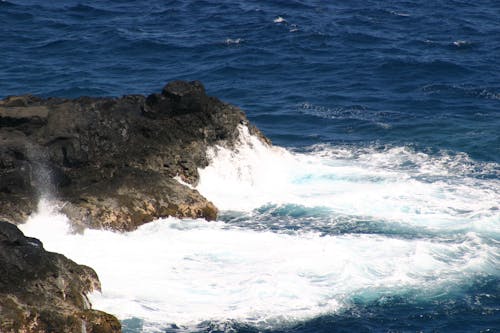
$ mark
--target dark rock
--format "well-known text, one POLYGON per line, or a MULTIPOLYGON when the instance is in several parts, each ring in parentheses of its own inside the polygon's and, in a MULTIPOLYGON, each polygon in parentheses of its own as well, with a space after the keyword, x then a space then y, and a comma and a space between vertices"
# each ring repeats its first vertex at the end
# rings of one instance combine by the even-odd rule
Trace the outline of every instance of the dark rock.
POLYGON ((25 332, 82 332, 90 333, 105 332, 121 332, 121 325, 116 318, 108 314, 92 309, 86 295, 91 291, 100 289, 100 283, 95 272, 89 267, 76 264, 62 255, 45 251, 42 244, 39 240, 27 237, 13 224, 0 221, 0 332, 4 333, 25 332))
POLYGON ((217 215, 217 209, 213 204, 205 199, 197 192, 171 178, 159 173, 148 170, 139 170, 135 168, 125 167, 115 174, 109 182, 96 182, 85 188, 77 187, 67 187, 63 197, 68 197, 69 201, 63 204, 62 211, 83 227, 101 228, 123 230, 132 230, 145 223, 149 222, 158 217, 167 216, 205 218, 213 221, 217 215))
POLYGON ((207 110, 209 103, 209 99, 201 82, 195 81, 189 83, 184 81, 174 81, 166 85, 163 90, 162 95, 169 99, 171 103, 173 111, 177 114, 180 114, 192 112, 203 112, 207 110))
POLYGON ((206 94, 201 82, 176 81, 166 85, 161 93, 148 96, 132 95, 115 98, 42 99, 30 96, 8 97, 0 102, 0 217, 11 222, 21 222, 34 210, 40 196, 48 193, 64 203, 64 210, 75 223, 89 227, 131 230, 143 223, 166 216, 216 219, 217 208, 195 190, 172 179, 176 176, 194 186, 199 180, 198 169, 208 165, 207 148, 216 144, 232 146, 237 142, 239 125, 249 126, 250 132, 259 136, 265 142, 269 142, 257 129, 250 124, 241 110, 206 94))

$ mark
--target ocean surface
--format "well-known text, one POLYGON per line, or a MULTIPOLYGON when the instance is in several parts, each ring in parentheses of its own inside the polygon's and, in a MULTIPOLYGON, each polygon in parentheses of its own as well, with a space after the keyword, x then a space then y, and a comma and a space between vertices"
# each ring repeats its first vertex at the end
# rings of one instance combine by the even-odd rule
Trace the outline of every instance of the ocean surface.
POLYGON ((78 235, 70 234, 67 219, 49 202, 41 201, 39 211, 22 229, 28 235, 40 238, 48 250, 60 252, 80 263, 93 266, 102 280, 103 292, 90 295, 94 307, 117 315, 127 332, 500 332, 500 1, 428 1, 184 1, 74 1, 1 0, 0 5, 0 97, 29 93, 47 97, 106 96, 158 92, 166 82, 176 79, 203 81, 208 93, 241 107, 252 121, 274 142, 274 148, 264 146, 241 127, 241 142, 234 152, 218 146, 209 151, 213 163, 200 172, 199 191, 223 210, 218 221, 162 219, 125 234, 90 230, 78 235))

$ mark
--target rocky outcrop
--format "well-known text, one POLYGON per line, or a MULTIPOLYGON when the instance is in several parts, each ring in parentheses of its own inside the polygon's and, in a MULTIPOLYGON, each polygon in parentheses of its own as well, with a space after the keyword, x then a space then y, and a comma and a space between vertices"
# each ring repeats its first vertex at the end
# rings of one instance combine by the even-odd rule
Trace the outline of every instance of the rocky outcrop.
POLYGON ((121 332, 121 326, 116 318, 108 314, 92 309, 86 295, 93 290, 100 289, 100 284, 96 274, 91 268, 77 264, 62 255, 45 251, 42 244, 39 240, 27 237, 13 224, 0 221, 0 333, 46 333, 50 332, 61 333, 85 332, 90 333, 102 333, 121 332))
POLYGON ((62 209, 74 223, 86 227, 131 230, 144 223, 160 217, 169 216, 216 219, 218 209, 194 189, 173 179, 177 177, 188 184, 196 185, 199 179, 198 169, 208 165, 207 148, 215 144, 232 146, 238 140, 238 125, 249 126, 250 132, 268 141, 257 129, 249 124, 243 112, 237 108, 207 95, 203 86, 198 82, 175 81, 166 85, 161 93, 148 96, 130 95, 119 98, 96 98, 82 97, 74 100, 55 98, 43 99, 31 96, 15 96, 0 100, 0 218, 16 223, 24 220, 35 208, 41 194, 49 194, 61 202, 62 209))

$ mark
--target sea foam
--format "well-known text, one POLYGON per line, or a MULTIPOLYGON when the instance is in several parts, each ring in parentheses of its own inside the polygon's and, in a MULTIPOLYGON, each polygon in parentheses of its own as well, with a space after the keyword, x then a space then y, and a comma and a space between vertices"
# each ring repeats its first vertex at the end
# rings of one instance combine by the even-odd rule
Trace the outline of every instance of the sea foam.
POLYGON ((431 240, 409 240, 390 238, 380 235, 354 235, 322 236, 315 233, 306 233, 299 236, 255 231, 232 227, 224 223, 199 220, 162 219, 142 226, 136 231, 128 233, 117 233, 109 231, 86 230, 83 234, 70 234, 65 217, 43 209, 23 227, 24 233, 41 238, 48 250, 60 252, 79 263, 89 265, 97 271, 102 283, 102 293, 93 293, 90 298, 94 307, 117 315, 121 319, 142 318, 152 331, 169 324, 190 327, 207 320, 218 321, 235 320, 261 327, 278 327, 323 314, 332 313, 348 306, 354 297, 370 302, 384 295, 396 295, 419 291, 419 297, 436 297, 446 288, 458 285, 476 274, 494 271, 494 249, 484 243, 473 233, 466 235, 460 244, 435 242, 431 240))
POLYGON ((294 204, 312 207, 327 207, 334 214, 360 215, 373 220, 402 223, 448 230, 466 228, 472 231, 484 230, 500 234, 500 181, 489 176, 500 173, 500 167, 494 163, 478 163, 463 154, 431 156, 405 147, 394 147, 382 150, 368 147, 337 147, 326 145, 313 146, 306 153, 295 153, 279 147, 270 147, 248 133, 247 128, 241 128, 240 144, 235 151, 224 147, 215 147, 208 151, 213 163, 199 171, 201 179, 197 189, 222 209, 251 211, 267 204, 294 204))
POLYGON ((125 233, 89 229, 79 234, 72 233, 69 222, 49 201, 41 201, 38 213, 21 227, 26 234, 41 239, 48 250, 62 253, 79 263, 93 267, 101 278, 102 292, 89 295, 94 307, 114 314, 121 319, 139 318, 144 321, 143 332, 156 332, 172 323, 189 330, 206 321, 222 322, 234 320, 261 328, 274 328, 348 308, 356 301, 370 302, 389 295, 410 295, 431 300, 482 275, 500 276, 497 235, 500 221, 498 182, 463 175, 464 170, 453 167, 453 161, 436 163, 431 156, 417 154, 402 147, 382 151, 316 146, 305 152, 299 153, 266 145, 241 127, 240 143, 234 151, 220 146, 210 150, 211 164, 200 172, 199 190, 223 210, 249 212, 250 219, 260 213, 257 208, 269 203, 296 203, 301 205, 327 207, 329 214, 363 214, 377 223, 386 224, 398 222, 448 232, 442 236, 430 237, 396 237, 384 234, 335 233, 335 225, 330 226, 331 233, 304 231, 291 234, 254 230, 222 221, 163 219, 141 226, 136 231, 125 233))

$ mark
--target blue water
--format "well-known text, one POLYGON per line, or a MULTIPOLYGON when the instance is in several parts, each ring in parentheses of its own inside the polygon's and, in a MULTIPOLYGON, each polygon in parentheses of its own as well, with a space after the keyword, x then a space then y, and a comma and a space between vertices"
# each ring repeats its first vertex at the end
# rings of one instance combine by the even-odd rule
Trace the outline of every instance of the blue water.
MULTIPOLYGON (((422 165, 410 159, 398 162, 399 168, 422 182, 447 182, 480 184, 497 196, 500 167, 500 1, 343 1, 328 3, 321 1, 109 1, 10 1, 0 1, 0 96, 28 93, 44 96, 76 97, 81 95, 102 96, 158 92, 166 82, 176 79, 203 81, 209 93, 243 108, 249 117, 275 144, 302 153, 310 152, 318 144, 354 152, 353 163, 362 155, 390 152, 401 146, 414 157, 424 153, 429 160, 444 161, 454 175, 435 178, 416 173, 422 165)), ((495 269, 475 274, 474 278, 445 290, 440 295, 427 299, 411 292, 374 298, 352 297, 350 306, 339 312, 319 316, 294 325, 268 330, 294 332, 415 332, 491 332, 500 330, 500 293, 497 253, 492 259, 495 269)), ((276 232, 317 231, 325 235, 346 234, 374 234, 400 238, 442 240, 429 229, 384 224, 365 215, 343 219, 327 208, 306 209, 300 206, 267 206, 257 208, 250 219, 231 212, 223 212, 222 220, 237 227, 276 232), (327 223, 334 216, 338 224, 327 223)), ((499 250, 499 206, 491 206, 488 231, 478 232, 484 243, 499 250)), ((199 331, 223 331, 254 332, 266 330, 228 319, 225 325, 201 322, 199 331)), ((141 331, 141 320, 124 320, 125 332, 141 331)), ((449 230, 456 242, 464 231, 449 230)), ((179 331, 174 325, 166 330, 179 331)))

